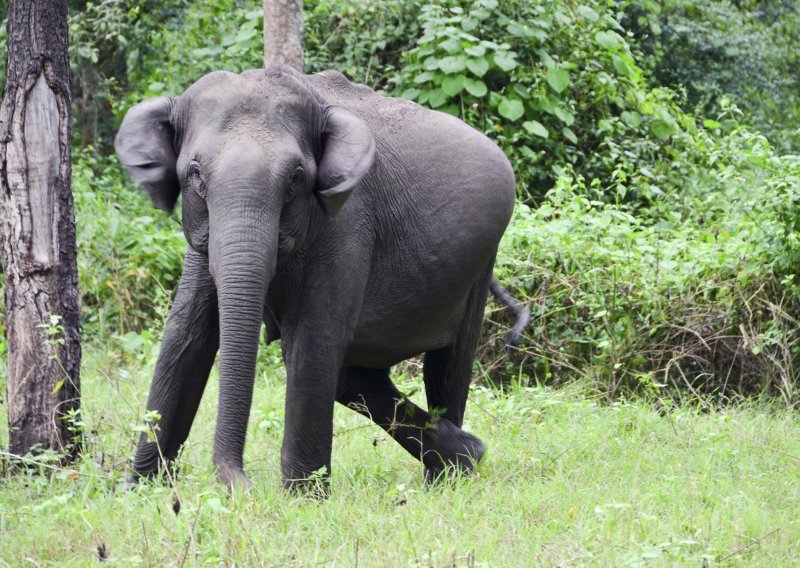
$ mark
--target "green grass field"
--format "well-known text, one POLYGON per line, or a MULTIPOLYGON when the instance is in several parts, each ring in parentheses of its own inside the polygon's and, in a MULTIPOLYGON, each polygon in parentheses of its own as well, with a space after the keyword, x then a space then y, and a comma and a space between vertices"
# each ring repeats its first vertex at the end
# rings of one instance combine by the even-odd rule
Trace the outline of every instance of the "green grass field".
MULTIPOLYGON (((5 477, 0 481, 0 566, 154 565, 187 566, 696 566, 800 566, 800 425, 797 414, 755 401, 718 411, 689 403, 665 412, 644 401, 599 402, 575 386, 559 390, 517 387, 502 390, 477 387, 472 391, 465 427, 483 438, 490 448, 477 476, 428 490, 421 481, 421 467, 378 428, 345 408, 336 409, 331 498, 323 503, 287 495, 279 489, 279 450, 282 433, 284 377, 272 348, 259 367, 245 464, 254 486, 246 493, 231 497, 215 482, 211 461, 216 385, 213 377, 182 459, 181 473, 173 490, 168 484, 125 490, 122 483, 138 434, 153 358, 147 353, 138 364, 111 352, 90 351, 85 355, 83 383, 85 429, 88 437, 84 459, 72 469, 44 468, 48 474, 5 477)), ((419 378, 411 366, 397 381, 419 401, 423 397, 419 378)))

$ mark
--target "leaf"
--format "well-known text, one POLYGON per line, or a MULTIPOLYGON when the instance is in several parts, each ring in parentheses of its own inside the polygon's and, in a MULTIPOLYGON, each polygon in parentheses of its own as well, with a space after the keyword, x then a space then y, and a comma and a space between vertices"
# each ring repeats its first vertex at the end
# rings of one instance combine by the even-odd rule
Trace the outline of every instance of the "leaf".
POLYGON ((465 18, 461 20, 461 28, 468 32, 472 31, 478 26, 479 20, 475 18, 469 17, 470 18, 465 18))
POLYGON ((564 127, 562 130, 562 135, 573 144, 578 144, 578 139, 575 133, 569 127, 564 127))
POLYGON ((514 57, 514 55, 506 52, 499 52, 494 54, 494 60, 496 65, 505 72, 508 72, 514 69, 518 64, 514 57))
POLYGON ((440 89, 430 90, 430 93, 428 103, 432 108, 437 108, 441 106, 446 103, 448 98, 446 94, 443 90, 440 89))
POLYGON ((465 88, 465 79, 464 75, 447 75, 442 82, 442 90, 449 96, 454 96, 460 93, 465 88))
POLYGON ((598 20, 599 16, 596 11, 591 8, 587 6, 578 6, 577 11, 581 16, 587 20, 594 22, 598 20))
POLYGON ((511 121, 515 121, 524 115, 524 107, 521 101, 511 99, 503 98, 498 107, 498 113, 505 118, 511 121))
POLYGON ((549 133, 547 129, 539 122, 535 120, 524 122, 522 126, 531 134, 547 139, 549 137, 549 133))
POLYGON ((651 123, 650 128, 652 132, 659 140, 664 141, 671 137, 674 134, 675 130, 672 124, 663 120, 656 120, 651 123))
POLYGON ((624 59, 616 55, 612 55, 612 62, 615 69, 619 74, 627 77, 632 74, 632 70, 624 59))
POLYGON ((708 129, 718 129, 722 126, 720 122, 714 120, 708 119, 704 119, 703 122, 703 126, 708 129))
POLYGON ((486 52, 486 48, 481 45, 475 45, 464 49, 464 52, 469 55, 475 57, 482 57, 486 52))
POLYGON ((606 31, 600 31, 595 35, 595 39, 601 46, 607 50, 611 51, 616 50, 619 46, 621 42, 620 37, 616 34, 612 32, 606 31))
POLYGON ((554 114, 567 126, 571 126, 575 120, 574 115, 568 110, 558 105, 554 110, 554 114))
POLYGON ((460 109, 458 106, 454 105, 449 105, 438 110, 452 115, 456 117, 460 117, 460 109))
POLYGON ((555 68, 548 70, 546 78, 548 83, 557 93, 561 93, 569 86, 571 81, 569 73, 566 69, 560 68, 555 68))
POLYGON ((454 54, 460 53, 462 51, 460 42, 455 38, 450 38, 444 41, 439 44, 439 48, 444 50, 449 53, 454 54))
POLYGON ((488 91, 488 89, 485 83, 479 79, 465 78, 464 85, 465 89, 472 95, 476 97, 482 97, 486 95, 488 91))
POLYGON ((529 90, 523 85, 519 83, 514 83, 512 86, 516 94, 521 98, 528 101, 531 97, 529 90))
POLYGON ((633 128, 638 128, 641 124, 642 119, 641 115, 637 112, 625 111, 621 113, 620 117, 624 123, 633 128))
POLYGON ((433 80, 435 77, 434 73, 430 71, 426 71, 419 74, 413 80, 415 84, 419 84, 433 80))
POLYGON ((401 98, 411 100, 416 100, 419 96, 421 92, 419 89, 412 89, 405 90, 400 96, 401 98))
POLYGON ((483 21, 487 19, 491 16, 491 11, 483 9, 478 10, 474 10, 470 12, 471 16, 480 21, 483 21))
POLYGON ((512 21, 507 28, 508 32, 513 36, 527 38, 535 36, 534 30, 527 25, 512 21))
POLYGON ((55 394, 59 392, 63 387, 65 380, 63 379, 56 383, 56 384, 51 394, 55 394))
POLYGON ((474 59, 468 59, 466 62, 466 66, 472 73, 478 77, 482 77, 489 69, 489 64, 485 57, 482 57, 474 59))
POLYGON ((439 61, 438 64, 439 69, 448 74, 453 74, 462 72, 465 68, 466 64, 466 60, 462 57, 458 56, 447 56, 439 61))
POLYGON ((439 61, 435 56, 431 56, 426 58, 423 64, 423 68, 429 71, 433 71, 437 69, 439 65, 439 61))

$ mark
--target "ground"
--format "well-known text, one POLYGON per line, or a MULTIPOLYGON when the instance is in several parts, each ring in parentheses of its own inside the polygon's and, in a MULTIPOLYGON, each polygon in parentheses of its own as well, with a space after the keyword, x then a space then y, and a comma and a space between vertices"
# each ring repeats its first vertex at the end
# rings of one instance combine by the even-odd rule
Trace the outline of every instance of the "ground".
MULTIPOLYGON (((588 395, 580 382, 559 390, 515 385, 504 389, 476 387, 471 393, 465 427, 483 438, 489 449, 477 476, 428 490, 422 483, 420 466, 370 422, 341 407, 336 412, 331 499, 321 503, 284 494, 280 489, 279 449, 282 434, 284 379, 276 349, 267 350, 260 360, 245 465, 254 485, 248 493, 230 496, 214 480, 211 458, 217 382, 213 376, 191 436, 174 489, 167 484, 125 490, 123 481, 140 427, 154 349, 145 345, 138 357, 89 347, 85 356, 83 385, 87 456, 72 470, 43 465, 48 475, 19 475, 0 479, 0 566, 85 566, 89 564, 207 566, 627 566, 789 566, 800 561, 800 426, 796 411, 780 410, 778 402, 750 401, 714 411, 698 400, 668 409, 645 400, 608 402, 588 395)), ((410 366, 398 380, 421 403, 421 380, 410 366)))

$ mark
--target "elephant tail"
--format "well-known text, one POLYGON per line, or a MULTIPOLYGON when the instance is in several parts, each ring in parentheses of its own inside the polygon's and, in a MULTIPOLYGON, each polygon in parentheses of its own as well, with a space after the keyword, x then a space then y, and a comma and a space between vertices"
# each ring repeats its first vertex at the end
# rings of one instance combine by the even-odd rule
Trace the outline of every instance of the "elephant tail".
POLYGON ((490 284, 490 290, 495 300, 507 308, 515 318, 515 324, 511 330, 505 335, 504 340, 506 346, 514 346, 518 344, 522 334, 529 322, 530 318, 530 310, 528 306, 519 302, 510 295, 506 288, 502 286, 496 278, 492 277, 490 284))

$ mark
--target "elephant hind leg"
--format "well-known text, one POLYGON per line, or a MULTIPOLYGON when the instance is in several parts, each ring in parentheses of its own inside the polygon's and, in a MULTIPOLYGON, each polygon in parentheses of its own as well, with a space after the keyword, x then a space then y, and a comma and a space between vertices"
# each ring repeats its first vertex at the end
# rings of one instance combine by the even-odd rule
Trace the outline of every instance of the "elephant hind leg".
MULTIPOLYGON (((429 412, 439 420, 438 427, 444 432, 454 432, 449 436, 456 436, 455 432, 479 441, 476 437, 461 430, 470 385, 472 378, 472 367, 479 339, 481 326, 494 262, 488 264, 485 271, 473 286, 469 294, 463 318, 459 327, 454 343, 449 346, 426 353, 423 368, 423 373, 429 412)), ((425 479, 430 480, 438 478, 452 463, 440 462, 431 467, 426 464, 425 479)), ((484 450, 481 443, 479 454, 473 463, 479 462, 484 450)))
POLYGON ((429 472, 437 472, 453 467, 469 472, 482 457, 484 452, 482 443, 479 439, 463 431, 447 419, 436 419, 409 400, 398 390, 389 378, 389 369, 374 369, 359 367, 347 367, 341 371, 338 383, 336 401, 371 419, 380 426, 407 451, 425 465, 426 479, 431 479, 429 472))
POLYGON ((424 379, 429 411, 442 416, 461 428, 472 375, 472 368, 479 339, 481 325, 494 263, 493 260, 473 286, 469 294, 464 314, 454 342, 449 346, 426 353, 423 368, 424 379))

